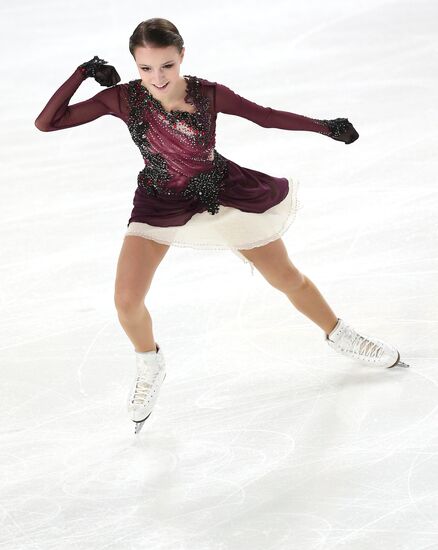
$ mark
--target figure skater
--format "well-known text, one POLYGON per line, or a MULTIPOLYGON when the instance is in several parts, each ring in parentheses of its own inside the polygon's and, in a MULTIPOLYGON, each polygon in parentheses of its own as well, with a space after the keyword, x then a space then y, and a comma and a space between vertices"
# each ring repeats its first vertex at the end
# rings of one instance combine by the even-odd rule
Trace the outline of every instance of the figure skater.
POLYGON ((69 128, 87 123, 105 115, 117 116, 125 123, 144 160, 144 167, 138 175, 132 210, 117 264, 114 299, 120 324, 134 346, 137 372, 127 400, 128 413, 138 433, 152 411, 166 374, 163 351, 154 338, 151 317, 144 302, 156 270, 170 245, 209 249, 229 249, 258 270, 270 285, 283 293, 298 310, 321 328, 327 345, 350 358, 378 367, 410 366, 401 362, 397 348, 376 338, 357 332, 334 313, 313 282, 292 263, 281 237, 293 221, 297 205, 296 196, 298 181, 284 177, 276 177, 236 164, 215 150, 215 131, 217 112, 245 118, 265 128, 316 132, 349 145, 360 137, 348 118, 316 119, 259 105, 239 95, 223 84, 188 75, 180 76, 180 67, 185 54, 184 42, 176 26, 166 19, 152 18, 140 23, 129 38, 129 49, 141 77, 122 84, 116 69, 98 56, 78 66, 54 94, 35 121, 36 128, 44 132, 69 128), (82 82, 90 76, 107 88, 87 100, 69 105, 69 101, 82 82))

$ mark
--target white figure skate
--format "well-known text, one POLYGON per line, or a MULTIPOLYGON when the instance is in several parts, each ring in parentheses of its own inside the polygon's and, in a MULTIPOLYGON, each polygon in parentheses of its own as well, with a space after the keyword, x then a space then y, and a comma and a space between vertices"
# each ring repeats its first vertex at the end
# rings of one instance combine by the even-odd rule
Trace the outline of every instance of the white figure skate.
POLYGON ((391 368, 396 366, 405 367, 410 366, 400 360, 400 354, 396 348, 378 339, 362 334, 357 333, 353 328, 345 323, 342 319, 338 318, 338 323, 330 333, 325 335, 325 340, 329 346, 348 357, 362 361, 368 364, 380 367, 391 368))
POLYGON ((142 352, 136 352, 136 359, 137 373, 128 397, 128 412, 135 423, 135 434, 139 433, 144 423, 151 414, 159 393, 160 388, 166 376, 165 367, 165 360, 160 346, 156 343, 156 351, 142 352))

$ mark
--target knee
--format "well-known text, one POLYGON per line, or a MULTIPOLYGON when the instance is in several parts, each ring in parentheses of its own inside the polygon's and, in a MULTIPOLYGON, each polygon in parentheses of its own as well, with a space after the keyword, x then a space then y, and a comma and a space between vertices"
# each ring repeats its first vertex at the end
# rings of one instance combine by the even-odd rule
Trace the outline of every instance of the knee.
POLYGON ((114 294, 114 302, 118 315, 124 318, 130 318, 134 317, 142 312, 144 307, 144 296, 137 295, 131 291, 127 290, 116 290, 114 294))
POLYGON ((295 292, 301 290, 307 284, 307 280, 304 274, 295 268, 287 268, 279 274, 275 281, 271 284, 279 290, 283 292, 295 292))

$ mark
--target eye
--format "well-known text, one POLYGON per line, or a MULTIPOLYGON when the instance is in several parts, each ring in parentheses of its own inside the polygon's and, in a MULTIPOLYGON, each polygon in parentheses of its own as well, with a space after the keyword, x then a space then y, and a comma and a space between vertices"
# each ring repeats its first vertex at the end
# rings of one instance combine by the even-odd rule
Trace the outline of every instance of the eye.
MULTIPOLYGON (((174 67, 173 66, 173 64, 169 64, 171 65, 166 65, 163 67, 168 68, 174 67)), ((141 68, 145 71, 149 71, 149 68, 145 67, 141 68)))

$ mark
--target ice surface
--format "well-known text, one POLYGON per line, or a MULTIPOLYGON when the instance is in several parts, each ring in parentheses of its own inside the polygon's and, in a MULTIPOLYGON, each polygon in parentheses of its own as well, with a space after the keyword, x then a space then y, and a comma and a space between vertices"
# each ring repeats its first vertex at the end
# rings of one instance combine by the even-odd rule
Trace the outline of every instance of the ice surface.
MULTIPOLYGON (((437 129, 438 4, 433 1, 343 1, 183 3, 169 0, 157 12, 141 2, 25 2, 2 4, 1 156, 2 166, 1 234, 0 549, 86 550, 153 549, 186 550, 303 550, 438 549, 438 380, 437 129), (214 80, 261 104, 318 118, 348 117, 361 136, 349 147, 318 134, 262 128, 242 118, 219 115, 216 150, 241 164, 273 175, 299 177, 302 208, 284 238, 292 262, 315 283, 337 315, 358 329, 394 344, 411 369, 376 370, 340 356, 325 344, 323 331, 295 308, 283 294, 229 252, 171 248, 159 266, 146 299, 155 334, 167 361, 167 377, 153 413, 137 437, 124 405, 135 370, 134 348, 119 324, 113 298, 116 265, 142 160, 124 124, 111 116, 61 132, 39 133, 33 122, 51 95, 79 64, 97 54, 115 65, 124 82, 139 76, 128 49, 128 38, 139 22, 155 15, 173 20, 185 39, 186 53, 181 72, 214 80)), ((101 87, 89 78, 73 97, 75 102, 93 96, 101 87)))

